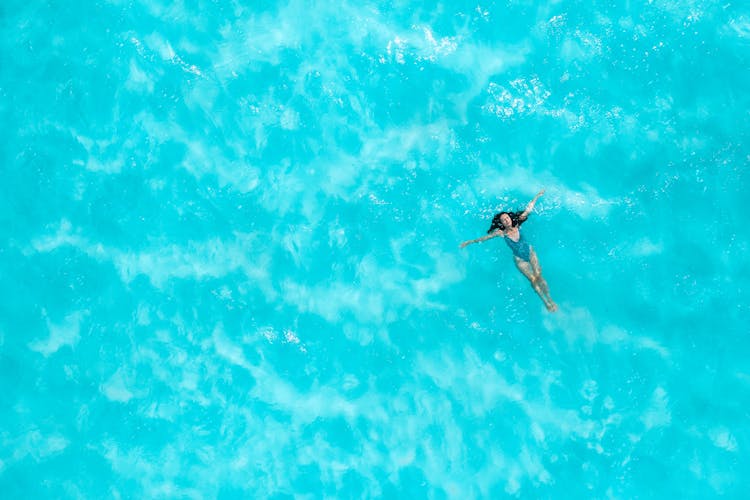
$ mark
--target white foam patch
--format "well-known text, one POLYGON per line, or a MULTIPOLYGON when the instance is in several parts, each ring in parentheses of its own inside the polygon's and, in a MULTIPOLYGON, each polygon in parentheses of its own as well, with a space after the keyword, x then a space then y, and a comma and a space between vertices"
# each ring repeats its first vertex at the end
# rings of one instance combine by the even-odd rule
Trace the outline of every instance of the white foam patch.
POLYGON ((655 242, 645 237, 637 240, 633 243, 629 253, 633 256, 638 257, 644 257, 661 254, 664 250, 664 246, 662 242, 655 242))
POLYGON ((70 445, 70 440, 63 435, 58 433, 45 434, 37 429, 33 429, 15 439, 12 457, 13 461, 20 461, 30 455, 35 461, 40 461, 63 452, 70 445))
POLYGON ((322 191, 329 197, 334 197, 350 202, 356 202, 367 196, 376 204, 385 203, 372 193, 392 188, 396 182, 393 170, 399 174, 405 171, 412 176, 418 168, 423 168, 422 158, 433 156, 440 161, 445 160, 458 146, 455 133, 447 121, 442 120, 426 124, 417 123, 380 129, 361 128, 357 132, 363 144, 355 157, 345 153, 314 160, 309 165, 291 165, 287 162, 266 172, 263 182, 264 188, 260 195, 264 208, 270 211, 285 214, 294 208, 302 213, 309 222, 318 223, 322 217, 321 205, 314 196, 316 190, 322 191), (315 187, 311 190, 310 185, 303 180, 310 175, 315 176, 315 187), (382 168, 385 163, 389 168, 382 168))
POLYGON ((551 406, 548 401, 534 401, 520 400, 518 404, 528 416, 531 421, 535 422, 542 428, 547 430, 547 434, 556 438, 568 438, 571 436, 575 436, 586 439, 594 437, 593 434, 598 425, 596 422, 581 417, 577 411, 568 409, 551 406))
POLYGON ((428 255, 432 260, 432 271, 424 278, 410 276, 407 266, 402 263, 392 267, 382 267, 372 255, 366 255, 357 266, 358 284, 341 281, 333 281, 313 286, 309 286, 289 280, 283 281, 282 286, 284 300, 301 311, 315 313, 332 322, 339 322, 345 313, 351 313, 356 319, 358 329, 365 329, 369 326, 381 326, 399 318, 403 310, 410 308, 421 309, 440 309, 447 307, 432 300, 434 295, 462 279, 465 272, 455 255, 435 250, 428 250, 428 255))
POLYGON ((580 30, 576 30, 573 34, 565 39, 562 44, 560 50, 560 55, 563 60, 569 63, 576 61, 584 61, 592 59, 602 54, 602 42, 600 38, 592 33, 580 30))
POLYGON ((738 452, 738 447, 737 440, 727 427, 719 426, 709 430, 709 437, 714 445, 715 446, 726 451, 733 452, 738 452))
POLYGON ((136 321, 139 326, 147 326, 152 322, 150 317, 151 313, 151 309, 149 305, 142 303, 138 305, 137 311, 135 317, 136 317, 136 321))
POLYGON ((108 174, 115 174, 121 172, 124 163, 119 158, 113 161, 103 161, 96 157, 90 157, 85 164, 86 169, 90 171, 108 174))
POLYGON ((540 484, 552 484, 552 475, 547 471, 542 462, 542 458, 536 454, 527 446, 523 446, 520 455, 520 463, 526 475, 534 481, 540 484))
POLYGON ((586 400, 592 402, 597 398, 598 394, 598 383, 594 380, 586 380, 583 385, 580 391, 581 396, 586 400))
POLYGON ((412 300, 408 303, 417 308, 423 308, 427 307, 435 309, 444 309, 449 306, 446 304, 440 304, 432 300, 432 296, 447 288, 451 285, 460 281, 464 278, 465 272, 458 259, 455 254, 444 252, 437 250, 428 250, 427 253, 433 260, 435 264, 434 270, 425 278, 417 279, 412 282, 412 300))
POLYGON ((468 105, 486 86, 491 77, 524 62, 530 46, 523 44, 508 46, 489 46, 472 43, 470 33, 466 31, 450 37, 443 37, 435 34, 434 29, 427 25, 412 26, 411 30, 392 28, 388 22, 380 19, 372 19, 370 28, 380 42, 385 44, 385 53, 380 59, 381 63, 392 61, 398 64, 414 63, 419 64, 429 63, 465 76, 469 86, 465 91, 453 97, 453 103, 464 121, 466 120, 466 110, 468 105))
POLYGON ((724 33, 732 34, 738 37, 746 39, 750 39, 750 17, 742 15, 734 19, 730 20, 724 29, 724 33))
POLYGON ((148 93, 152 93, 154 88, 154 79, 146 73, 146 71, 142 70, 134 59, 131 59, 129 69, 129 74, 125 84, 125 88, 132 91, 140 91, 148 93))
MULTIPOLYGON (((480 90, 485 93, 485 104, 481 107, 486 113, 491 114, 502 120, 512 120, 529 115, 542 116, 561 121, 572 133, 585 132, 584 152, 592 158, 598 154, 602 146, 610 144, 620 136, 639 137, 646 141, 663 141, 668 137, 672 140, 688 143, 686 139, 674 137, 674 129, 667 127, 654 128, 649 121, 641 121, 637 114, 628 114, 619 106, 607 107, 593 100, 584 93, 571 92, 563 96, 555 96, 548 88, 549 84, 542 81, 535 75, 507 81, 496 76, 480 90)), ((664 107, 669 101, 657 96, 647 112, 658 115, 665 114, 664 107)), ((565 81, 571 77, 568 73, 564 73, 560 81, 565 81)))
POLYGON ((270 280, 264 260, 251 261, 248 254, 252 239, 239 234, 237 240, 231 242, 215 239, 202 242, 192 242, 185 246, 172 245, 138 253, 117 252, 112 259, 123 280, 130 283, 138 275, 146 275, 157 288, 163 287, 167 280, 175 278, 188 278, 197 280, 220 277, 241 270, 249 277, 261 282, 261 287, 268 289, 270 280))
MULTIPOLYGON (((256 248, 257 236, 236 232, 232 240, 211 239, 203 242, 191 242, 184 246, 170 245, 140 252, 126 252, 90 242, 73 229, 68 221, 63 220, 58 230, 53 234, 37 238, 32 241, 31 246, 36 252, 50 252, 60 247, 71 246, 97 260, 107 260, 112 262, 125 283, 129 283, 138 276, 146 275, 155 287, 162 288, 169 279, 201 279, 221 277, 234 272, 241 271, 270 298, 276 297, 268 270, 270 257, 264 248, 261 252, 256 248)), ((55 335, 61 335, 60 339, 68 339, 66 330, 61 330, 55 335)), ((43 348, 42 344, 36 344, 39 349, 43 348)), ((55 347, 56 339, 50 346, 55 347)))
POLYGON ((354 454, 345 453, 325 441, 320 435, 313 437, 310 444, 299 450, 298 464, 327 464, 321 467, 320 478, 324 483, 333 485, 339 491, 345 488, 344 479, 346 473, 351 471, 359 475, 366 481, 367 493, 376 496, 382 496, 381 486, 370 468, 371 464, 380 462, 377 452, 371 444, 367 443, 363 445, 360 453, 354 454))
POLYGON ((457 37, 442 37, 437 41, 432 29, 428 26, 423 26, 422 29, 424 36, 429 48, 429 53, 428 60, 434 61, 439 57, 445 56, 451 54, 456 51, 457 45, 457 37))
POLYGON ((269 326, 259 328, 259 333, 270 343, 276 342, 278 335, 274 328, 269 326))
MULTIPOLYGON (((150 57, 150 52, 155 54, 164 61, 169 62, 180 68, 185 72, 197 76, 203 76, 203 73, 196 65, 187 63, 175 50, 170 41, 166 39, 159 33, 154 32, 144 37, 143 42, 133 36, 130 41, 137 47, 139 54, 145 57, 150 57)), ((192 48, 189 43, 183 43, 180 47, 184 50, 192 48)), ((174 18, 170 18, 170 22, 174 22, 174 18)))
MULTIPOLYGON (((220 187, 227 186, 241 193, 247 193, 256 189, 260 179, 260 173, 257 168, 243 161, 230 160, 224 152, 205 138, 188 133, 175 122, 161 122, 149 113, 143 112, 136 116, 135 120, 154 141, 161 142, 175 141, 186 145, 186 155, 180 165, 196 178, 200 180, 209 175, 216 175, 220 187)), ((232 155, 244 159, 248 154, 241 140, 227 133, 231 137, 221 143, 231 149, 232 155)), ((212 115, 211 106, 201 99, 196 100, 202 102, 207 114, 212 115)))
POLYGON ((349 374, 344 376, 342 387, 345 391, 350 391, 355 389, 359 387, 360 383, 359 379, 353 375, 349 374))
POLYGON ((154 51, 164 60, 172 60, 176 55, 169 41, 165 40, 159 33, 152 33, 144 38, 144 42, 150 49, 154 51))
POLYGON ((485 363, 470 349, 466 347, 463 359, 455 359, 447 354, 443 354, 440 358, 421 356, 417 357, 416 370, 430 377, 438 387, 457 396, 462 404, 475 416, 480 417, 497 407, 500 401, 508 401, 519 402, 524 398, 523 387, 509 383, 492 365, 485 363))
POLYGON ((54 434, 47 437, 45 443, 39 449, 40 456, 46 457, 47 456, 56 454, 66 449, 71 442, 61 434, 54 434))
POLYGON ((262 364, 252 367, 251 372, 258 382, 251 391, 252 396, 275 406, 291 414, 295 423, 301 422, 308 423, 320 418, 335 417, 341 416, 348 419, 352 419, 367 412, 377 402, 370 396, 364 396, 353 400, 330 387, 319 387, 310 392, 304 393, 299 391, 292 385, 284 381, 267 362, 260 362, 262 364))
POLYGON ((490 47, 474 45, 463 45, 451 56, 448 68, 457 70, 466 76, 471 85, 466 91, 454 98, 454 102, 463 122, 467 121, 467 110, 471 102, 487 88, 490 78, 512 67, 519 66, 525 61, 527 53, 531 50, 525 44, 513 47, 490 47))
MULTIPOLYGON (((134 170, 143 167, 134 159, 138 156, 136 153, 143 150, 142 135, 137 133, 128 134, 123 137, 117 136, 113 138, 111 134, 102 137, 90 136, 70 128, 60 126, 62 131, 63 127, 67 133, 71 133, 87 153, 85 159, 73 159, 72 164, 84 167, 89 171, 101 174, 118 174, 125 169, 134 170)), ((76 199, 82 199, 85 188, 84 183, 79 183, 76 187, 76 199)), ((113 113, 116 121, 119 110, 115 109, 113 113)), ((149 183, 159 182, 153 179, 147 179, 149 183)), ((146 164, 151 160, 149 152, 146 164)), ((134 118, 138 120, 142 113, 134 118)), ((166 134, 163 139, 167 139, 166 134)), ((86 132, 90 134, 91 130, 86 132)))
POLYGON ((361 197, 371 189, 371 183, 375 175, 375 163, 369 163, 373 160, 361 161, 357 158, 344 155, 338 159, 331 161, 325 166, 319 166, 323 172, 319 186, 328 196, 350 201, 361 197))
POLYGON ((247 360, 241 347, 237 345, 227 338, 223 331, 223 328, 218 324, 212 335, 215 349, 218 355, 232 364, 250 370, 251 366, 247 360))
POLYGON ((490 100, 482 109, 501 118, 509 118, 520 115, 531 114, 543 108, 546 101, 551 94, 542 84, 536 76, 529 79, 520 78, 511 81, 505 86, 494 83, 490 83, 487 91, 490 96, 490 100))
POLYGON ((219 50, 212 58, 215 72, 224 78, 246 70, 248 62, 256 61, 278 64, 281 52, 286 49, 300 47, 304 40, 315 32, 314 23, 320 16, 301 16, 299 12, 304 12, 310 7, 293 0, 276 12, 246 16, 231 24, 227 23, 219 30, 223 40, 218 44, 219 50))
POLYGON ((282 283, 283 296, 286 302, 294 305, 302 312, 313 312, 321 316, 330 322, 337 322, 340 318, 343 311, 356 311, 358 317, 364 322, 370 322, 382 316, 382 297, 375 294, 367 294, 357 287, 347 283, 334 283, 309 287, 289 280, 282 283))
POLYGON ((607 325, 600 330, 596 336, 598 340, 615 348, 620 348, 624 346, 632 346, 642 350, 650 350, 655 352, 665 359, 669 357, 669 351, 658 342, 648 337, 639 336, 630 334, 625 330, 619 327, 612 325, 607 325))
POLYGON ((301 343, 299 338, 296 333, 290 329, 286 329, 284 332, 284 342, 295 345, 303 352, 306 352, 306 348, 301 343))
POLYGON ((109 463, 115 473, 124 477, 136 480, 149 496, 164 497, 200 498, 199 492, 191 488, 182 487, 175 484, 185 466, 180 448, 183 444, 168 445, 155 454, 148 452, 140 447, 134 446, 128 449, 126 443, 120 444, 110 441, 106 441, 97 447, 100 452, 109 463))
POLYGON ((337 217, 336 221, 329 223, 329 238, 328 242, 330 247, 341 249, 347 247, 348 239, 346 230, 337 217))
POLYGON ((47 357, 55 353, 61 348, 65 346, 75 347, 80 338, 80 327, 82 320, 88 313, 87 311, 77 311, 66 316, 61 323, 54 323, 47 319, 47 327, 50 335, 44 340, 36 340, 29 343, 29 348, 47 357))
POLYGON ((162 381, 167 387, 173 388, 174 392, 172 396, 153 401, 147 406, 141 406, 141 411, 144 417, 152 419, 161 419, 172 423, 183 414, 188 403, 203 408, 216 403, 215 395, 204 393, 201 389, 201 382, 205 380, 206 372, 212 377, 217 373, 216 364, 212 360, 227 360, 222 356, 216 356, 211 346, 212 341, 210 338, 201 342, 201 352, 207 353, 202 356, 189 355, 184 349, 176 347, 175 343, 166 339, 162 341, 169 346, 169 356, 165 357, 162 352, 158 352, 145 348, 140 348, 134 362, 149 365, 154 380, 162 381))
MULTIPOLYGON (((684 28, 698 21, 703 17, 703 13, 708 9, 715 9, 718 3, 714 0, 650 0, 649 4, 672 15, 675 20, 681 23, 684 28)), ((725 8, 732 4, 724 4, 725 8)))
POLYGON ((290 107, 286 107, 283 112, 280 119, 280 124, 283 129, 288 130, 295 130, 299 128, 300 122, 300 118, 299 113, 290 107))
POLYGON ((609 324, 602 326, 598 326, 592 315, 587 309, 564 304, 554 315, 548 315, 544 320, 544 327, 551 332, 562 332, 570 344, 582 341, 590 347, 596 344, 606 345, 615 350, 620 350, 626 347, 635 348, 641 350, 654 352, 664 359, 668 359, 670 355, 669 350, 650 337, 634 334, 616 325, 609 324))
MULTIPOLYGON (((601 450, 600 443, 609 425, 617 425, 618 419, 615 414, 602 421, 593 421, 582 418, 576 411, 550 405, 548 390, 537 400, 530 399, 521 384, 512 384, 491 364, 484 361, 468 347, 461 356, 453 356, 445 353, 420 356, 416 364, 417 372, 427 377, 441 388, 442 394, 464 407, 472 416, 480 418, 503 404, 515 405, 528 416, 531 436, 535 443, 546 444, 555 439, 569 440, 573 437, 586 440, 589 447, 601 450)), ((520 493, 524 481, 529 480, 536 484, 550 484, 553 477, 544 465, 543 457, 534 452, 538 445, 531 447, 522 443, 520 454, 515 457, 507 457, 495 450, 489 450, 488 463, 492 470, 485 484, 479 484, 480 491, 487 491, 492 484, 499 482, 503 483, 508 494, 520 493)), ((549 374, 547 370, 529 372, 515 365, 514 370, 518 378, 539 377, 544 387, 548 382, 549 374)), ((592 384, 589 380, 584 386, 585 396, 589 401, 596 396, 592 384)), ((433 470, 435 477, 439 475, 440 466, 428 467, 424 470, 433 470)), ((429 414, 442 414, 439 406, 429 414)), ((439 477, 432 478, 430 474, 425 474, 440 485, 439 477)), ((447 433, 451 426, 442 422, 447 433)))
POLYGON ((277 215, 282 216, 297 208, 300 197, 310 188, 301 176, 294 172, 292 168, 288 163, 284 162, 280 166, 268 169, 263 179, 263 188, 259 194, 260 202, 264 209, 277 215))
POLYGON ((545 441, 546 437, 545 433, 542 427, 536 422, 532 422, 531 429, 532 435, 536 442, 542 446, 544 446, 545 441))
POLYGON ((125 164, 126 158, 125 159, 126 152, 135 146, 134 138, 126 138, 124 143, 116 143, 111 139, 94 139, 75 132, 73 133, 77 141, 83 146, 87 153, 87 160, 74 160, 72 164, 84 166, 88 171, 106 174, 116 174, 120 172, 125 164), (114 153, 111 149, 115 149, 114 153))
POLYGON ((379 164, 385 161, 404 161, 420 154, 438 153, 439 158, 446 155, 451 148, 453 133, 449 123, 445 120, 440 120, 435 122, 424 124, 418 123, 405 126, 396 126, 385 129, 378 133, 369 134, 363 140, 360 156, 361 160, 370 163, 379 164))
MULTIPOLYGON (((398 64, 406 64, 406 56, 413 60, 422 61, 437 62, 456 52, 459 42, 458 36, 436 38, 432 28, 428 26, 414 26, 410 32, 403 32, 399 35, 395 35, 386 45, 386 54, 398 64)), ((390 34, 389 30, 381 28, 380 32, 385 35, 390 34)))
POLYGON ((653 392, 650 406, 647 410, 640 418, 647 430, 657 427, 664 427, 670 425, 671 421, 671 412, 669 406, 669 399, 665 390, 661 387, 657 387, 653 392))
POLYGON ((123 368, 116 371, 100 388, 101 392, 111 401, 123 403, 126 403, 134 397, 134 393, 130 390, 129 385, 128 378, 123 368))
MULTIPOLYGON (((224 136, 223 142, 226 143, 232 140, 234 130, 228 126, 225 126, 224 119, 226 115, 216 111, 215 107, 217 98, 220 94, 220 88, 213 84, 206 82, 197 82, 183 91, 184 104, 197 116, 201 116, 205 120, 203 130, 210 126, 216 129, 224 129, 222 132, 224 136)), ((184 129, 175 127, 175 130, 179 135, 183 141, 187 141, 189 137, 187 132, 184 129)), ((242 106, 237 106, 238 111, 242 109, 242 106)), ((158 126, 151 122, 150 126, 158 126)), ((153 119, 150 115, 148 118, 153 119)))

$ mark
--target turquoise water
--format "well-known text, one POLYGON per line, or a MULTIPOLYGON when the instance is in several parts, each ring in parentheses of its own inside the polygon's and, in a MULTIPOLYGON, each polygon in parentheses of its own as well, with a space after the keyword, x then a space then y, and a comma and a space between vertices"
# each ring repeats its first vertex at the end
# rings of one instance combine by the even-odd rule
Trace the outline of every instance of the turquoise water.
POLYGON ((750 280, 748 214, 750 150, 750 7, 737 2, 703 0, 622 2, 593 8, 587 2, 322 2, 136 1, 80 2, 5 1, 0 6, 0 218, 0 490, 3 498, 714 498, 744 498, 750 488, 750 341, 746 324, 750 280), (560 312, 548 314, 499 239, 459 250, 458 242, 484 234, 495 211, 521 208, 541 187, 547 188, 523 232, 534 246, 560 312))

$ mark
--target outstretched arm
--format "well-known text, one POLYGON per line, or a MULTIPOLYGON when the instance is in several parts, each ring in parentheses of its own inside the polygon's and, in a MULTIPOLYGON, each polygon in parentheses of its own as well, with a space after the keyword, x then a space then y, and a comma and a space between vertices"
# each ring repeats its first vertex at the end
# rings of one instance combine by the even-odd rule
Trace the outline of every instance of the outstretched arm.
POLYGON ((499 230, 481 237, 476 239, 464 241, 464 242, 460 244, 460 248, 463 248, 471 244, 483 242, 490 239, 500 236, 504 235, 503 231, 499 230))
POLYGON ((520 216, 521 219, 526 219, 533 209, 538 198, 542 196, 546 190, 542 189, 528 204, 525 209, 520 216))

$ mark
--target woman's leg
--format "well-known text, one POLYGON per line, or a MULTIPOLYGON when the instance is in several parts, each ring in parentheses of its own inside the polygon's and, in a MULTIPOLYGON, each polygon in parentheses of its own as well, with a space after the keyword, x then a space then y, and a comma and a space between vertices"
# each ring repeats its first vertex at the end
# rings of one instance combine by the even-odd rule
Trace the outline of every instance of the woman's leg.
POLYGON ((557 311, 557 306, 551 297, 546 280, 542 277, 541 268, 536 254, 532 247, 530 254, 530 262, 529 262, 532 272, 536 279, 545 298, 545 303, 550 311, 557 311))
POLYGON ((531 264, 517 257, 514 257, 516 265, 520 272, 529 279, 530 282, 535 291, 543 301, 548 310, 552 311, 554 306, 556 308, 555 302, 548 301, 547 296, 533 271, 531 264))

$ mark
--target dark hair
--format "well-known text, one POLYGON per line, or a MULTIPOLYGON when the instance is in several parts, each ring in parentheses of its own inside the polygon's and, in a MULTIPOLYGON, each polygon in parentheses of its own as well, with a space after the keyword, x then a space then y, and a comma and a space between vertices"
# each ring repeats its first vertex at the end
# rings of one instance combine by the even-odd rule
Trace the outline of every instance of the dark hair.
POLYGON ((521 219, 522 211, 518 211, 516 212, 501 212, 495 215, 493 218, 491 226, 487 233, 491 233, 497 230, 497 229, 502 230, 506 229, 501 220, 501 216, 506 213, 510 218, 512 227, 516 227, 521 225, 522 223, 526 221, 526 218, 521 219))

